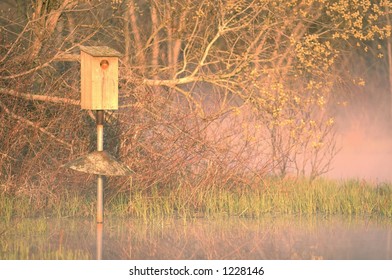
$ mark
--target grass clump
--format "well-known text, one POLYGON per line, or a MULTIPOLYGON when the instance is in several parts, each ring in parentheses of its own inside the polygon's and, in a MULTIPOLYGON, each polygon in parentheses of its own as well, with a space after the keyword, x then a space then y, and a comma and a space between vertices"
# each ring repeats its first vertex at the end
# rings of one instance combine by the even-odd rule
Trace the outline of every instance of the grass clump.
POLYGON ((150 189, 133 189, 127 200, 125 194, 121 194, 108 205, 109 212, 119 209, 119 204, 124 204, 120 209, 125 210, 112 212, 115 215, 127 215, 144 219, 162 218, 169 216, 177 216, 190 218, 201 216, 205 217, 234 216, 258 218, 266 214, 281 215, 291 214, 298 215, 312 215, 316 214, 331 215, 375 215, 392 217, 392 186, 387 184, 381 185, 376 185, 360 181, 333 181, 320 179, 312 182, 305 180, 276 180, 272 179, 257 187, 243 186, 218 186, 214 185, 201 188, 180 187, 163 187, 155 186, 150 189))
MULTIPOLYGON (((392 217, 392 186, 388 184, 381 184, 377 185, 362 181, 355 180, 347 181, 335 181, 320 179, 312 181, 304 180, 275 179, 271 178, 256 186, 228 186, 212 185, 200 187, 185 186, 180 183, 163 186, 155 185, 148 188, 139 188, 134 186, 126 191, 108 196, 105 202, 105 215, 117 217, 133 217, 148 220, 172 217, 190 218, 197 217, 226 217, 233 216, 258 218, 266 214, 279 215, 312 215, 316 214, 329 215, 359 215, 392 217)), ((9 220, 13 217, 45 216, 60 217, 93 217, 95 213, 95 191, 88 195, 75 192, 63 193, 61 197, 47 198, 46 203, 38 205, 31 198, 7 194, 0 194, 0 217, 4 220, 9 220)))

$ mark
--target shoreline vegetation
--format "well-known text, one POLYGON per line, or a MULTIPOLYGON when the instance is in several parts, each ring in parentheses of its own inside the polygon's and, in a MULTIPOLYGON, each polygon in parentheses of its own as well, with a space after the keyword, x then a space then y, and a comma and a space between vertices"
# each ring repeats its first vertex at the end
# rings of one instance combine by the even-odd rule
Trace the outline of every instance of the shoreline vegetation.
MULTIPOLYGON (((214 218, 219 217, 237 217, 260 218, 266 215, 335 215, 392 217, 392 183, 381 183, 377 184, 359 180, 347 180, 343 181, 319 179, 313 181, 288 179, 268 179, 258 186, 221 186, 213 185, 195 188, 186 187, 178 183, 171 186, 155 186, 143 189, 130 185, 129 190, 115 195, 107 195, 104 208, 106 217, 137 218, 147 221, 172 217, 187 219, 198 217, 214 218)), ((15 218, 32 218, 37 217, 60 218, 69 218, 94 217, 96 209, 95 189, 87 193, 71 190, 63 191, 61 195, 49 195, 44 199, 39 200, 27 195, 9 194, 4 192, 0 194, 0 219, 7 222, 15 218)))

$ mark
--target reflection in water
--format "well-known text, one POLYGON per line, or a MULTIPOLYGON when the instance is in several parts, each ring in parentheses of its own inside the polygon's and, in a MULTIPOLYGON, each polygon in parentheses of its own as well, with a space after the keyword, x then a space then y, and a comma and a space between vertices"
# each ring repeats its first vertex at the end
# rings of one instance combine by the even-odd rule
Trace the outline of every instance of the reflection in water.
POLYGON ((318 217, 304 218, 299 217, 271 218, 257 220, 236 218, 226 219, 197 219, 189 221, 170 219, 146 223, 136 220, 107 220, 104 227, 97 227, 96 221, 64 220, 24 220, 14 221, 6 227, 1 222, 0 249, 0 259, 150 259, 392 259, 392 223, 386 220, 327 218, 318 217))
POLYGON ((102 260, 103 244, 103 223, 97 223, 96 241, 96 259, 98 260, 102 260))

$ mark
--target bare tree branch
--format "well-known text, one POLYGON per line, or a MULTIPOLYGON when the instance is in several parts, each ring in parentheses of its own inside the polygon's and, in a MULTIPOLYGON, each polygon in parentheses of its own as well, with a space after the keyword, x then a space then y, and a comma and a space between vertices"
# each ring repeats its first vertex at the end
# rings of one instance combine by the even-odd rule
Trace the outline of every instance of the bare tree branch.
POLYGON ((15 114, 8 109, 1 101, 0 103, 0 107, 8 114, 13 118, 24 123, 29 126, 30 126, 53 139, 58 142, 65 146, 69 149, 72 149, 72 145, 71 144, 66 142, 61 139, 60 139, 53 134, 49 132, 45 129, 41 127, 37 124, 26 119, 20 116, 15 114))
POLYGON ((75 105, 80 105, 80 101, 68 98, 63 98, 45 95, 41 95, 28 93, 23 93, 17 92, 11 89, 1 88, 0 89, 0 93, 20 98, 23 98, 29 100, 33 100, 47 102, 64 104, 75 105))

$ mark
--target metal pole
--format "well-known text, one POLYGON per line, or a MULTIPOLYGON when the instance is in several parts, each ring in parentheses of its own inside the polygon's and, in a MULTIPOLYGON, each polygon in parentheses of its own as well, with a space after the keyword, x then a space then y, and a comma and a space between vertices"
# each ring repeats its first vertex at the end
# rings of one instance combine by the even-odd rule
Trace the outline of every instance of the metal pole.
MULTIPOLYGON (((97 184, 97 223, 103 223, 103 215, 104 217, 103 210, 103 175, 98 175, 97 184)), ((102 110, 97 110, 96 116, 97 132, 97 151, 103 151, 103 131, 104 115, 104 111, 102 110)))
POLYGON ((104 115, 104 111, 102 110, 97 110, 96 115, 97 134, 97 151, 103 151, 103 133, 104 115))
POLYGON ((103 177, 102 175, 98 175, 97 182, 97 223, 103 223, 103 177))

